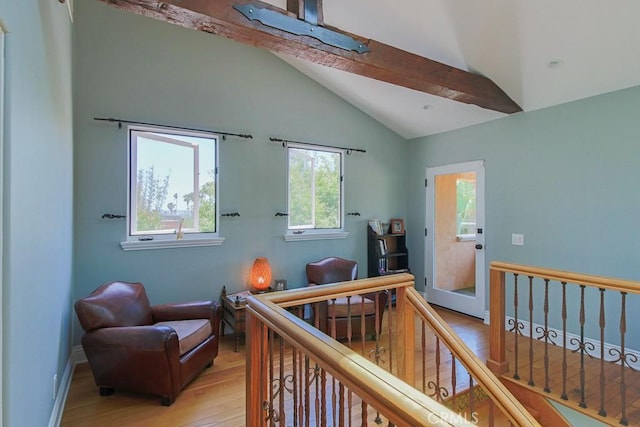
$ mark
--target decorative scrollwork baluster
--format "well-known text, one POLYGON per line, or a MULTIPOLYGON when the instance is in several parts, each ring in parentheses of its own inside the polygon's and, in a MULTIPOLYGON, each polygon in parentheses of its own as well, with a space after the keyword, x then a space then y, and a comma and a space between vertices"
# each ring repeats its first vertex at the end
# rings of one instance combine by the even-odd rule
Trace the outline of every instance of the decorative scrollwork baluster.
POLYGON ((562 370, 562 391, 561 398, 564 400, 569 400, 566 392, 567 374, 567 361, 566 357, 567 343, 567 332, 566 323, 567 317, 566 294, 566 282, 561 282, 562 286, 562 319, 563 341, 562 349, 563 353, 562 370))
POLYGON ((604 417, 608 416, 605 407, 605 386, 606 382, 605 375, 605 362, 604 357, 605 339, 604 335, 606 322, 605 319, 605 306, 604 304, 605 288, 599 288, 600 296, 599 320, 600 334, 600 407, 598 414, 604 417))
POLYGON ((551 392, 549 381, 549 355, 548 351, 550 342, 554 345, 556 345, 552 338, 557 338, 557 334, 555 330, 550 330, 548 327, 549 299, 549 279, 545 278, 544 305, 543 309, 544 313, 544 327, 536 327, 536 332, 542 334, 536 339, 540 340, 544 339, 544 359, 545 381, 544 391, 548 393, 551 392))
POLYGON ((514 274, 514 317, 513 322, 508 322, 514 326, 510 330, 515 332, 514 341, 514 372, 513 379, 519 380, 520 378, 518 370, 519 365, 518 362, 518 349, 519 351, 518 335, 520 327, 518 319, 518 303, 519 305, 518 296, 518 274, 514 274))
POLYGON ((428 395, 437 401, 441 402, 449 396, 448 390, 440 385, 440 368, 441 364, 440 349, 440 339, 436 335, 436 342, 435 349, 436 377, 435 381, 429 381, 427 385, 429 389, 433 391, 428 395))
POLYGON ((628 422, 626 412, 626 391, 625 366, 633 371, 637 370, 631 366, 630 362, 634 364, 638 362, 638 358, 635 354, 626 352, 625 345, 625 339, 627 326, 626 321, 626 292, 620 292, 621 296, 620 327, 620 350, 613 348, 608 349, 611 356, 617 356, 617 359, 612 361, 612 363, 619 363, 620 367, 620 385, 621 407, 621 413, 620 424, 624 425, 628 425, 628 422))
POLYGON ((529 299, 528 303, 529 313, 529 377, 528 386, 534 386, 533 373, 533 360, 534 356, 533 345, 533 307, 533 276, 528 276, 529 282, 529 299))
POLYGON ((584 334, 584 327, 586 318, 585 309, 585 299, 584 294, 586 285, 580 285, 580 312, 579 316, 580 332, 580 339, 571 338, 569 343, 578 347, 572 351, 573 353, 580 352, 580 367, 579 371, 580 375, 580 401, 579 406, 583 408, 587 408, 586 399, 586 390, 585 367, 585 361, 584 356, 594 357, 588 352, 596 350, 593 343, 585 341, 584 334))

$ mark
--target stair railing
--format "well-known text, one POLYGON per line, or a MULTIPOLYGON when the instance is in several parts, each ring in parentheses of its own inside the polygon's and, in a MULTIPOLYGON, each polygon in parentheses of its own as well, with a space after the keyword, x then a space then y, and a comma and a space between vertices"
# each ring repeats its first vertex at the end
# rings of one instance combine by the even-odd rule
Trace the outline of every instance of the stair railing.
MULTIPOLYGON (((436 425, 467 425, 478 420, 481 410, 474 409, 474 399, 481 400, 475 393, 480 390, 490 398, 485 422, 492 426, 495 409, 514 425, 537 426, 537 422, 414 289, 414 278, 409 273, 386 276, 248 297, 247 312, 247 425, 257 426, 304 425, 366 425, 386 421, 391 425, 421 426, 436 425), (315 328, 305 314, 317 304, 326 301, 332 305, 339 297, 359 301, 346 310, 357 314, 358 304, 365 304, 355 296, 364 295, 372 296, 380 292, 392 293, 396 298, 385 298, 388 305, 376 308, 376 316, 381 315, 373 338, 354 340, 349 336, 339 342, 315 328), (470 381, 468 389, 464 391, 456 385, 459 365, 468 369, 470 381), (421 328, 421 345, 416 345, 416 326, 421 328), (426 361, 435 362, 435 366, 428 368, 426 361), (436 331, 427 335, 426 329, 436 331)), ((335 324, 330 329, 335 333, 335 324)))
POLYGON ((621 425, 640 424, 640 413, 629 405, 640 397, 636 384, 640 383, 640 352, 627 347, 630 341, 638 345, 638 330, 632 338, 628 332, 628 309, 633 306, 636 313, 640 304, 640 282, 493 261, 490 266, 490 356, 487 364, 494 373, 515 380, 525 386, 574 409, 609 422, 613 416, 621 425))

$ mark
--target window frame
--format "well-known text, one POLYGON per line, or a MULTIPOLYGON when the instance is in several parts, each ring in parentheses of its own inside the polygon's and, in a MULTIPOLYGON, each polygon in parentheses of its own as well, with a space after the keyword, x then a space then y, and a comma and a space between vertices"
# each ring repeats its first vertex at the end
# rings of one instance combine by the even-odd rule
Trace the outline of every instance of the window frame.
MULTIPOLYGON (((219 170, 219 147, 222 136, 212 132, 176 129, 159 126, 137 125, 128 125, 127 133, 127 212, 125 236, 126 240, 120 244, 123 250, 136 250, 204 246, 217 246, 223 244, 224 238, 220 237, 219 170), (213 141, 215 197, 215 231, 199 231, 183 230, 182 238, 178 239, 177 230, 165 233, 154 231, 147 233, 134 233, 134 222, 137 206, 136 200, 138 159, 137 138, 143 133, 151 133, 189 137, 205 138, 213 141)), ((199 187, 201 183, 196 176, 196 168, 201 176, 202 172, 199 168, 199 158, 197 154, 197 149, 194 149, 194 188, 199 187)), ((188 143, 165 142, 187 147, 188 143)))
POLYGON ((340 228, 313 228, 291 227, 289 214, 286 221, 284 239, 288 241, 320 240, 325 239, 338 239, 348 237, 349 233, 345 231, 345 159, 348 151, 344 149, 304 143, 288 143, 286 146, 286 166, 287 164, 286 178, 287 212, 291 213, 290 184, 290 149, 313 150, 328 153, 340 154, 340 176, 339 183, 340 187, 339 208, 339 216, 340 228))

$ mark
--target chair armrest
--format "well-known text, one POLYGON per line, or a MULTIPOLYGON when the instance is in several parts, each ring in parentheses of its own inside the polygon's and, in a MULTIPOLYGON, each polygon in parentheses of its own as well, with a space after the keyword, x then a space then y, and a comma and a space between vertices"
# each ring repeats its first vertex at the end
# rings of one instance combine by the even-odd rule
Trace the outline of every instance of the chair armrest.
POLYGON ((161 325, 148 325, 144 326, 116 327, 98 329, 87 333, 82 338, 83 347, 108 347, 113 349, 117 348, 134 351, 140 350, 145 351, 162 351, 173 346, 178 350, 178 338, 175 330, 167 326, 161 325))
POLYGON ((210 301, 197 301, 184 303, 156 305, 151 307, 153 322, 197 319, 212 319, 214 316, 217 303, 210 301))
POLYGON ((216 335, 219 334, 220 323, 222 316, 222 308, 217 302, 211 301, 199 301, 186 303, 155 305, 151 307, 153 322, 197 319, 209 319, 212 325, 212 330, 216 335))

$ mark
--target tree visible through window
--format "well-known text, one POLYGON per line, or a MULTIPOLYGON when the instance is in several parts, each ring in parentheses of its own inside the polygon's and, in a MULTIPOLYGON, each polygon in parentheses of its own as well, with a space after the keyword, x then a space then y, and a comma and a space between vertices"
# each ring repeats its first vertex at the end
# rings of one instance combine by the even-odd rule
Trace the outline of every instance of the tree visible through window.
POLYGON ((137 238, 141 235, 168 236, 182 231, 186 236, 198 233, 215 233, 217 221, 217 161, 217 137, 213 135, 187 132, 178 132, 164 129, 129 127, 130 158, 129 236, 137 238))
POLYGON ((338 229, 342 228, 342 151, 296 146, 288 146, 289 181, 288 196, 288 230, 338 229))

